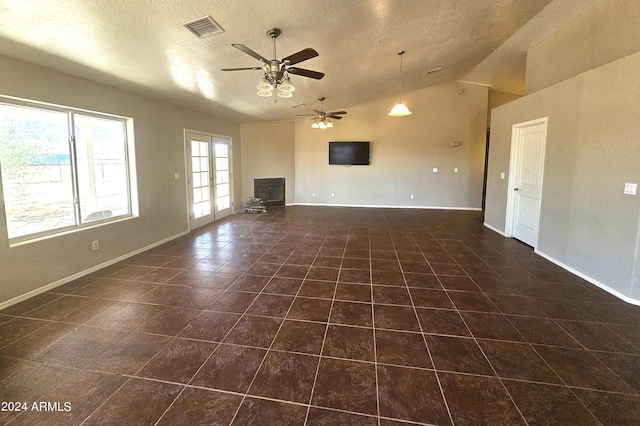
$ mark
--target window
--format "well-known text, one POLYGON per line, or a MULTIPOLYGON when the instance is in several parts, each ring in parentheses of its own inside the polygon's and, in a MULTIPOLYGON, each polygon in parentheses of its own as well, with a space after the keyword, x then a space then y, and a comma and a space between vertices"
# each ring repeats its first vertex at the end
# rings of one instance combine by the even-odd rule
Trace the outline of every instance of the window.
POLYGON ((98 222, 119 219, 132 214, 127 141, 127 122, 124 118, 8 99, 0 98, 0 169, 8 235, 10 240, 14 242, 65 231, 98 222))

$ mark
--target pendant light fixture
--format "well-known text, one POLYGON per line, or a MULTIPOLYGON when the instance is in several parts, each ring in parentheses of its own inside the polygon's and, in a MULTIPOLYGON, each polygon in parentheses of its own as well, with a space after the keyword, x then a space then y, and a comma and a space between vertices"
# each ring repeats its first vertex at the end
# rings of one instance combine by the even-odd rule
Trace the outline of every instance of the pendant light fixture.
POLYGON ((399 98, 399 103, 394 106, 388 114, 390 116, 395 117, 399 117, 411 115, 412 113, 407 106, 402 103, 402 57, 405 52, 406 51, 402 51, 397 54, 400 56, 400 75, 399 98))

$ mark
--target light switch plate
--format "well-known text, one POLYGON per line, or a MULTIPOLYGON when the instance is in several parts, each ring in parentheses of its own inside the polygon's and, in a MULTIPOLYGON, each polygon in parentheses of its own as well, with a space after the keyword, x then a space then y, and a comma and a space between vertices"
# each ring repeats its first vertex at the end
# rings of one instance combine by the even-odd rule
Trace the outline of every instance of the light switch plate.
POLYGON ((438 172, 438 168, 434 168, 432 169, 433 173, 437 173, 438 172))
POLYGON ((637 188, 637 184, 635 183, 625 183, 624 192, 624 194, 631 195, 636 195, 637 188))

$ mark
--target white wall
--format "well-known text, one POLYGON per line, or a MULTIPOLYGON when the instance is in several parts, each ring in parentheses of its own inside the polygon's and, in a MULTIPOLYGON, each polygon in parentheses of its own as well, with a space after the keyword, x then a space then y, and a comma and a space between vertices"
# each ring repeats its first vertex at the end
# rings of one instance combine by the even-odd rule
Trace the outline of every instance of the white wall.
POLYGON ((139 217, 120 222, 83 230, 10 248, 6 231, 4 206, 0 202, 0 303, 4 302, 49 284, 54 283, 162 240, 174 237, 188 230, 183 128, 231 136, 234 146, 234 167, 236 174, 234 185, 236 207, 241 203, 242 183, 241 178, 240 125, 86 80, 6 57, 0 57, 0 94, 95 111, 131 117, 134 121, 134 136, 139 202, 139 217), (91 251, 91 240, 100 240, 100 250, 91 251), (174 180, 174 172, 181 172, 181 180, 174 180))

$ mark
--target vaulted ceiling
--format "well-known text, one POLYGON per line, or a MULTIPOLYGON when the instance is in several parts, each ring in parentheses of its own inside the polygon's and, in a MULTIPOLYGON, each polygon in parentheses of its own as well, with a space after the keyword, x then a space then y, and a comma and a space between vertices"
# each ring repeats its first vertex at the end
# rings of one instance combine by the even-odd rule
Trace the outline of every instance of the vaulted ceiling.
POLYGON ((526 50, 564 22, 592 5, 596 0, 401 0, 325 0, 321 1, 279 0, 264 1, 246 0, 0 0, 0 53, 34 63, 239 122, 292 119, 297 111, 319 107, 316 98, 326 96, 325 108, 332 110, 397 95, 399 83, 399 51, 403 50, 403 93, 458 80, 487 84, 499 90, 523 94, 526 50), (221 68, 261 66, 259 61, 232 47, 230 43, 241 43, 270 60, 273 55, 272 40, 265 34, 269 28, 279 28, 283 32, 277 39, 277 60, 310 46, 320 55, 296 66, 326 73, 322 81, 291 75, 296 91, 291 99, 258 97, 255 89, 262 71, 221 72, 221 68), (198 38, 181 24, 209 14, 224 30, 221 34, 198 38), (306 106, 296 110, 291 107, 302 103, 306 106), (440 67, 438 72, 426 73, 440 67))

